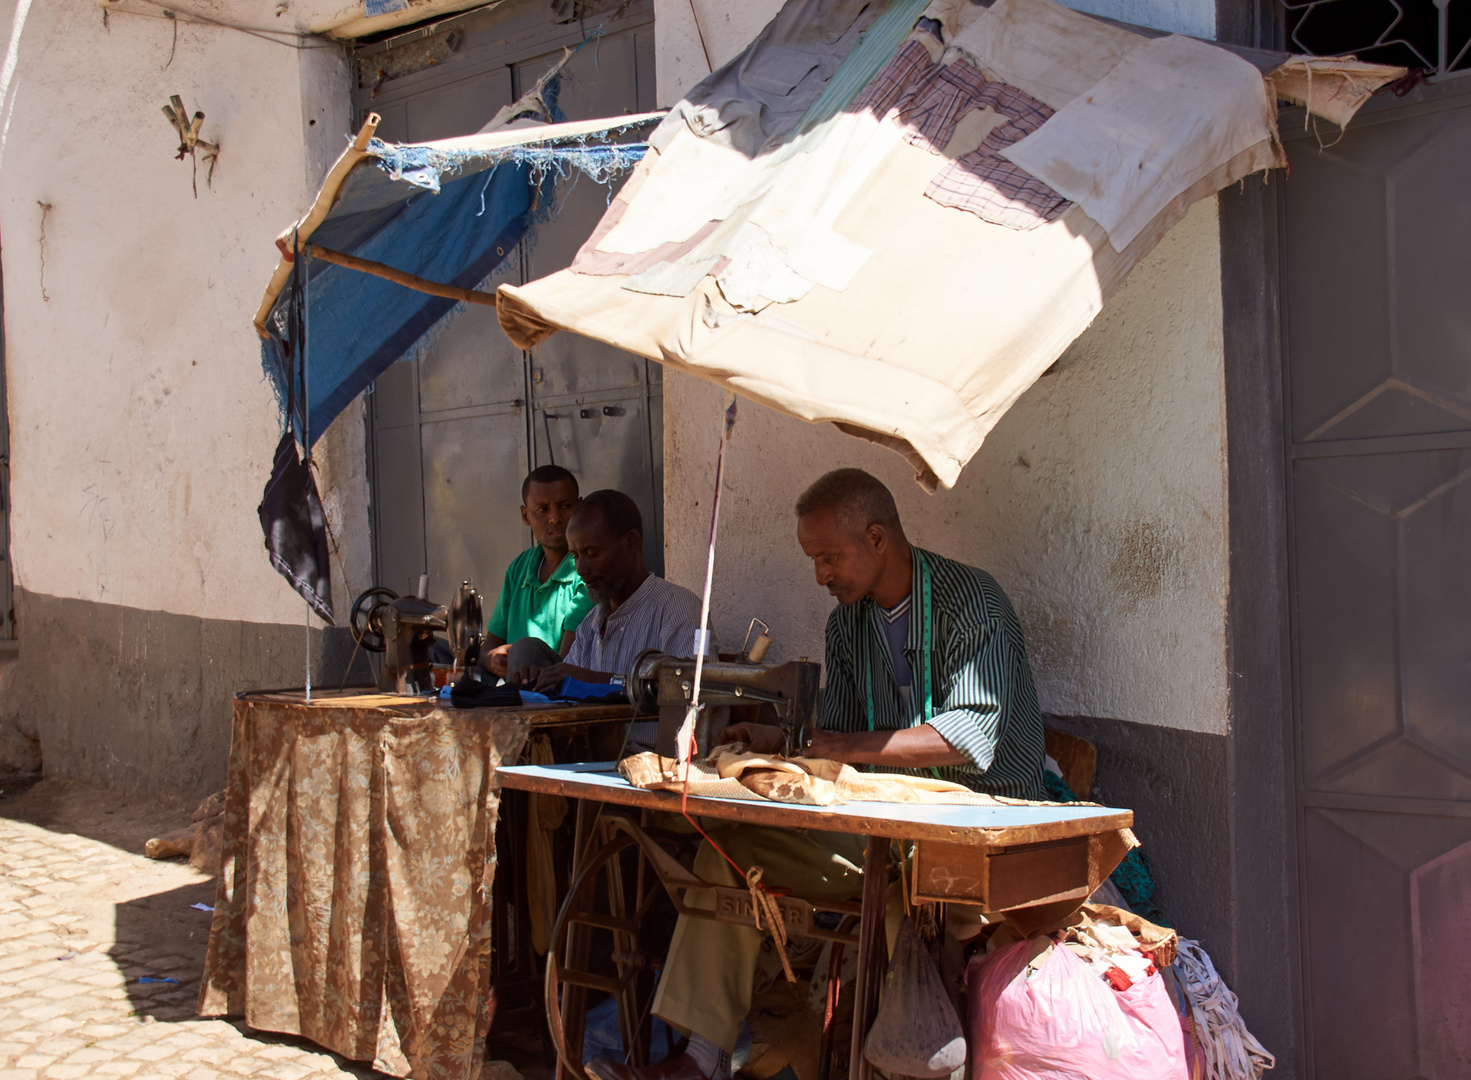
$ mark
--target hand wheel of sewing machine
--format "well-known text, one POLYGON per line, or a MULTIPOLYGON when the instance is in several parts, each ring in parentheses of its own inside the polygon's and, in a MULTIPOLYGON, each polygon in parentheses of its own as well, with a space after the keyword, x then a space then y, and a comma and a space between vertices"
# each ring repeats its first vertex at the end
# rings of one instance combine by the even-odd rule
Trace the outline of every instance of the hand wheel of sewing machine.
POLYGON ((638 838, 621 828, 617 818, 604 817, 595 826, 553 926, 544 977, 544 999, 549 1031, 559 1061, 558 1080, 591 1080, 582 1065, 587 990, 609 993, 617 1001, 620 1039, 626 1062, 637 1065, 648 1064, 655 969, 661 967, 675 919, 666 892, 641 846, 652 843, 666 849, 680 845, 686 838, 656 830, 636 829, 638 838), (644 921, 655 909, 662 909, 667 919, 644 921))
POLYGON ((392 601, 398 599, 398 593, 385 587, 375 587, 367 590, 356 598, 351 609, 349 619, 349 629, 356 643, 362 648, 371 652, 384 652, 386 648, 382 619, 382 610, 392 601))

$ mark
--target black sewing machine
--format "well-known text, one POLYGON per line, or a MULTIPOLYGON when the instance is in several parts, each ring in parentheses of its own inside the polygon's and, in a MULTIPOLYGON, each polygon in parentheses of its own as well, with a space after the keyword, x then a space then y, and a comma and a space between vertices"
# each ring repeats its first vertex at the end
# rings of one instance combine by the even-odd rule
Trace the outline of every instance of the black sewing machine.
MULTIPOLYGON (((782 728, 786 737, 785 754, 800 753, 817 729, 821 665, 804 659, 776 665, 754 663, 747 660, 706 660, 701 673, 701 710, 695 722, 695 757, 709 753, 714 737, 730 723, 745 722, 764 723, 782 728)), ((665 757, 676 757, 675 737, 684 720, 693 695, 695 659, 674 657, 651 649, 638 655, 624 684, 627 695, 639 715, 657 711, 659 721, 655 750, 665 757)))
POLYGON ((419 595, 402 597, 383 587, 368 590, 355 600, 348 625, 357 643, 367 651, 387 653, 379 677, 379 689, 404 694, 416 694, 434 691, 434 653, 446 647, 436 637, 437 630, 447 632, 455 672, 468 672, 478 661, 484 638, 483 602, 472 581, 463 582, 450 606, 440 605, 423 598, 428 582, 421 577, 419 595))

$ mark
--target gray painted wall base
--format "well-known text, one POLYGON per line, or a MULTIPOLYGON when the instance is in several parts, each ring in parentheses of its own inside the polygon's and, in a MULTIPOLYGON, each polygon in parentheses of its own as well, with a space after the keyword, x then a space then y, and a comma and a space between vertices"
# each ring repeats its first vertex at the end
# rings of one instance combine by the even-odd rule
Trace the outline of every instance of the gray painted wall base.
POLYGON ((1227 885, 1231 864, 1227 780, 1228 737, 1108 719, 1043 715, 1045 725, 1085 738, 1095 746, 1098 755, 1093 798, 1107 805, 1132 809, 1136 813, 1134 830, 1150 862, 1156 884, 1155 903, 1180 935, 1200 940, 1229 983, 1234 977, 1227 964, 1236 951, 1232 948, 1227 885))
MULTIPOLYGON (((306 658, 305 627, 206 619, 18 591, 15 602, 20 649, 18 661, 0 686, 0 747, 38 745, 44 774, 189 802, 223 788, 228 757, 233 696, 243 690, 302 686, 306 658)), ((314 684, 337 687, 352 653, 353 642, 344 628, 311 631, 314 684)), ((372 680, 359 653, 355 682, 372 680)))

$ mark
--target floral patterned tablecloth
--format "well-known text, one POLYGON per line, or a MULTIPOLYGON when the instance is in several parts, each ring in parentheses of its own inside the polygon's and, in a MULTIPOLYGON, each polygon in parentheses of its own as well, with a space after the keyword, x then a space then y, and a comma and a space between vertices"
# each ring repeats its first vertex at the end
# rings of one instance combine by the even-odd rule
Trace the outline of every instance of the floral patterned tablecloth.
POLYGON ((255 1029, 301 1035, 341 1055, 398 1076, 456 1080, 475 1076, 489 1020, 491 901, 499 791, 493 775, 501 762, 515 763, 531 728, 531 718, 514 711, 395 707, 348 698, 306 704, 269 698, 236 700, 226 798, 223 859, 198 1010, 204 1016, 241 1015, 255 1029))

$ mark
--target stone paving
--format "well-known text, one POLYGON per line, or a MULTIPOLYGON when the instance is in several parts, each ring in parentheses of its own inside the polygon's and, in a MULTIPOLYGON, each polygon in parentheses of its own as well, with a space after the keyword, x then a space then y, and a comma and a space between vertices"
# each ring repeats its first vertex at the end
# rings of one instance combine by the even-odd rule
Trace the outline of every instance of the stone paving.
POLYGON ((182 1077, 192 1080, 243 1077, 299 1080, 306 1077, 381 1076, 300 1040, 253 1033, 241 1024, 197 1018, 193 1012, 211 916, 190 906, 213 903, 213 882, 180 863, 156 862, 99 840, 6 817, 6 806, 0 803, 0 1080, 69 1080, 80 1077, 182 1077))

